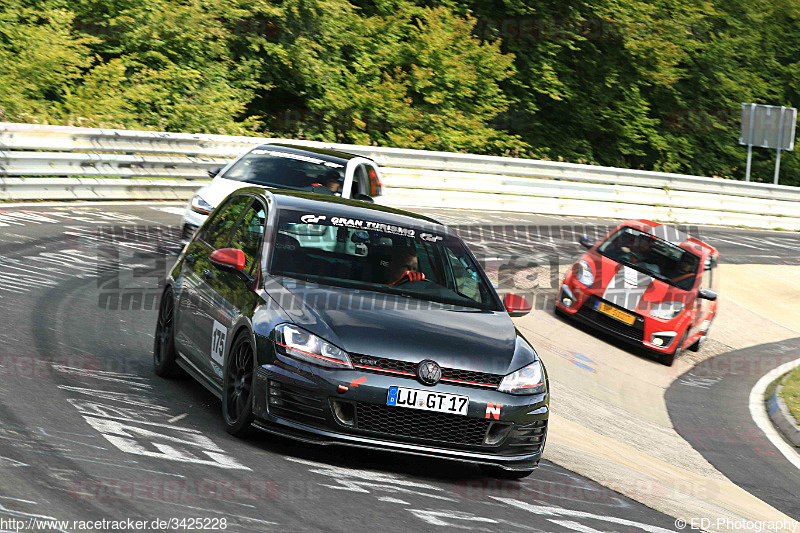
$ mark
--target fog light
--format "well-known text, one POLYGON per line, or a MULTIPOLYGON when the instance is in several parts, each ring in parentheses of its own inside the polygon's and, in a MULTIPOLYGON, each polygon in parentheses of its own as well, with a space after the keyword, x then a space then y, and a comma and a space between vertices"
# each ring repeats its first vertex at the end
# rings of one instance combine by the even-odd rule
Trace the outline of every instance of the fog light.
POLYGON ((662 338, 657 337, 655 338, 654 338, 652 343, 656 346, 662 346, 664 342, 662 338))
POLYGON ((562 298, 562 304, 567 307, 571 307, 571 306, 573 302, 569 297, 566 297, 562 298))
POLYGON ((347 426, 354 426, 355 420, 355 408, 354 404, 347 402, 342 402, 334 399, 333 404, 333 409, 336 420, 341 424, 347 426))
POLYGON ((492 422, 486 433, 484 440, 484 444, 489 445, 497 445, 507 436, 513 425, 492 422))

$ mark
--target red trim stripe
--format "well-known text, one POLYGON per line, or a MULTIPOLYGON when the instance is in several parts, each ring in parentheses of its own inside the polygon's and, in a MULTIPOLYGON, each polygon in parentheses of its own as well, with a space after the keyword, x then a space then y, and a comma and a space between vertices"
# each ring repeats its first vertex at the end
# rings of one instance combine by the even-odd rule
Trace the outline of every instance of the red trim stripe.
POLYGON ((340 364, 347 367, 347 363, 340 360, 335 359, 326 357, 319 354, 317 354, 298 349, 275 341, 275 344, 279 345, 290 350, 294 350, 298 352, 302 353, 318 358, 332 362, 340 364))
POLYGON ((417 374, 402 371, 386 369, 357 364, 353 364, 354 367, 371 370, 389 373, 407 375, 411 376, 415 376, 417 374))
MULTIPOLYGON (((406 372, 402 371, 380 368, 357 364, 352 365, 357 368, 371 370, 375 371, 416 377, 415 373, 406 372)), ((441 378, 441 381, 444 381, 457 383, 487 387, 494 388, 498 388, 498 386, 491 384, 467 381, 448 378, 441 378)))
POLYGON ((449 378, 441 378, 441 381, 444 381, 460 383, 465 384, 482 386, 487 387, 496 388, 499 386, 497 385, 489 384, 485 383, 473 382, 460 380, 449 378))

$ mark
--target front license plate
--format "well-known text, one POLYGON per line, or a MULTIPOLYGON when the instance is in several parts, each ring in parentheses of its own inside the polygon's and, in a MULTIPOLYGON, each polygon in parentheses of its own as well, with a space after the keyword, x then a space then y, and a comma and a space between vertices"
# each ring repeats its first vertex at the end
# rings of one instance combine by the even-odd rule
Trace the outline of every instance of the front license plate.
POLYGON ((599 311, 620 321, 629 325, 631 325, 635 322, 636 316, 631 314, 604 303, 602 302, 596 302, 596 307, 599 311))
POLYGON ((421 390, 395 386, 391 386, 388 392, 387 405, 401 407, 430 411, 463 415, 467 415, 469 404, 469 397, 464 395, 460 395, 421 390))

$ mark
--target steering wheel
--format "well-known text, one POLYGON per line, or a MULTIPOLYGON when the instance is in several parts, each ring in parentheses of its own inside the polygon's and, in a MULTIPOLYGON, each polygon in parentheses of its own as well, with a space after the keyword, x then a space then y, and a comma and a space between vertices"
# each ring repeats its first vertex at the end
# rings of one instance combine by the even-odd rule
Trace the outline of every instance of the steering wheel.
POLYGON ((395 286, 404 284, 411 281, 430 281, 425 278, 424 273, 417 271, 406 270, 396 281, 390 284, 395 286))
POLYGON ((638 256, 632 251, 626 252, 624 251, 617 255, 619 259, 629 262, 635 265, 642 259, 638 256))

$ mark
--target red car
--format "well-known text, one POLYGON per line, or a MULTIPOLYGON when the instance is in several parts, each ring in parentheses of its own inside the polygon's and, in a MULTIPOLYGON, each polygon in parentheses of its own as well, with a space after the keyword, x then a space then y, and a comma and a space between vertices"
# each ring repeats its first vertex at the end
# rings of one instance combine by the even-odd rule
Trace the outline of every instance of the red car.
POLYGON ((663 364, 670 366, 683 349, 687 348, 697 351, 705 339, 717 309, 717 281, 716 269, 719 255, 716 249, 672 227, 647 220, 629 220, 619 225, 594 246, 585 236, 579 242, 588 250, 566 275, 556 297, 555 310, 557 314, 571 317, 610 333, 619 338, 655 352, 663 364))

